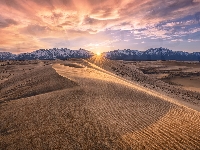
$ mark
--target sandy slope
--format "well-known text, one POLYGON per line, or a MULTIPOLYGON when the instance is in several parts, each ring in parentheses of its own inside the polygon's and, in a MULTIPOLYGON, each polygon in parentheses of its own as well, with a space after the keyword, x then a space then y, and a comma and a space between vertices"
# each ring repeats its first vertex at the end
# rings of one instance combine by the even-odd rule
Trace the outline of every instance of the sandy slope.
POLYGON ((25 73, 21 73, 0 84, 1 93, 0 98, 0 102, 4 101, 11 100, 28 97, 37 95, 58 90, 65 89, 64 88, 76 86, 77 84, 65 78, 60 78, 60 76, 50 67, 52 66, 47 66, 43 67, 40 67, 36 68, 32 71, 25 73), (59 83, 63 83, 64 84, 59 84, 59 83))
POLYGON ((110 60, 100 57, 92 57, 92 58, 88 60, 88 61, 93 63, 110 72, 111 72, 124 80, 125 79, 136 85, 142 86, 143 90, 145 86, 145 92, 149 91, 149 90, 157 93, 160 95, 162 95, 170 97, 174 99, 173 101, 177 101, 181 104, 196 110, 200 111, 200 93, 191 91, 185 90, 184 89, 167 83, 148 75, 143 73, 142 71, 138 70, 136 65, 132 64, 122 61, 116 61, 110 60))
POLYGON ((134 85, 127 82, 105 71, 98 71, 102 69, 94 66, 96 65, 89 64, 94 68, 98 68, 98 70, 89 68, 73 68, 60 65, 54 65, 53 67, 59 74, 76 82, 84 89, 86 98, 86 106, 104 125, 111 127, 116 132, 120 133, 124 140, 130 144, 133 148, 164 149, 199 149, 200 147, 199 141, 200 137, 200 113, 196 111, 183 106, 163 96, 157 95, 134 85))
MULTIPOLYGON (((100 68, 93 64, 86 62, 82 62, 82 64, 63 65, 57 64, 53 65, 53 69, 49 67, 47 72, 48 81, 45 77, 40 80, 39 76, 47 74, 40 71, 40 74, 36 73, 29 74, 26 78, 32 77, 37 80, 33 85, 39 89, 44 88, 55 87, 54 91, 39 92, 34 96, 27 97, 26 92, 16 99, 12 101, 7 101, 0 104, 0 147, 3 149, 200 149, 200 145, 199 141, 200 137, 200 113, 192 109, 186 107, 178 103, 167 97, 156 94, 151 91, 141 87, 100 68), (45 80, 44 86, 37 81, 45 80), (55 70, 59 74, 55 75, 55 70)), ((1 89, 9 88, 10 83, 1 89)), ((14 85, 20 81, 12 80, 14 85)), ((10 82, 9 79, 6 83, 10 82)))
POLYGON ((122 140, 121 136, 119 136, 117 132, 112 131, 110 127, 102 124, 91 111, 86 106, 86 102, 89 98, 83 88, 78 85, 78 83, 63 77, 56 73, 54 69, 49 66, 45 67, 40 65, 37 69, 35 69, 29 73, 22 73, 9 79, 1 84, 1 89, 0 94, 1 98, 0 109, 0 149, 107 149, 111 148, 116 149, 130 149, 130 146, 122 140), (3 93, 8 91, 7 95, 3 93), (33 85, 33 89, 29 87, 33 85), (36 93, 32 94, 34 90, 36 93), (11 96, 15 94, 15 97, 11 96))

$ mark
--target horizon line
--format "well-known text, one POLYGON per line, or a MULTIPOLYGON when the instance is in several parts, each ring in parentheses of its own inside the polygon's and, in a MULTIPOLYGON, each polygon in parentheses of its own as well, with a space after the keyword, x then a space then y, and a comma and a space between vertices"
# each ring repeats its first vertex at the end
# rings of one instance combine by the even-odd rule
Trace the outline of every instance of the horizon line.
MULTIPOLYGON (((8 51, 0 51, 0 53, 9 53, 17 55, 21 54, 30 53, 42 50, 55 50, 53 49, 57 50, 61 50, 64 49, 76 51, 80 50, 84 50, 94 53, 96 52, 87 49, 81 48, 77 49, 63 48, 57 48, 53 47, 55 48, 48 48, 50 49, 45 48, 47 49, 43 48, 37 49, 30 52, 23 52, 15 53, 8 51)), ((173 50, 168 48, 162 47, 157 47, 153 48, 149 48, 146 50, 130 49, 131 48, 123 49, 115 49, 108 51, 101 52, 99 53, 104 53, 120 50, 126 50, 137 51, 144 52, 151 49, 157 49, 161 48, 173 51, 174 52, 180 52, 193 53, 197 53, 198 51, 191 52, 183 50, 180 50, 176 51, 178 50, 173 50)))

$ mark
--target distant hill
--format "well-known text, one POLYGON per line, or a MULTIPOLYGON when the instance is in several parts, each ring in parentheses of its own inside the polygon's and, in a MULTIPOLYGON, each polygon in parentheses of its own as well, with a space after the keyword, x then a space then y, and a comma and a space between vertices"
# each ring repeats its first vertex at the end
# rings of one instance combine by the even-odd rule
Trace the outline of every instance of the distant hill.
POLYGON ((23 53, 16 55, 9 52, 0 52, 0 60, 30 60, 39 59, 44 60, 49 59, 47 60, 58 59, 77 58, 87 58, 93 55, 93 53, 89 51, 82 49, 76 50, 72 50, 65 48, 57 49, 59 48, 55 48, 51 49, 42 49, 38 50, 28 53, 23 53))
POLYGON ((169 60, 186 61, 200 61, 200 52, 195 52, 191 53, 180 51, 173 51, 165 48, 159 47, 161 48, 151 48, 145 51, 132 50, 128 49, 122 50, 116 50, 108 52, 105 52, 103 55, 106 57, 110 59, 117 60, 169 60))

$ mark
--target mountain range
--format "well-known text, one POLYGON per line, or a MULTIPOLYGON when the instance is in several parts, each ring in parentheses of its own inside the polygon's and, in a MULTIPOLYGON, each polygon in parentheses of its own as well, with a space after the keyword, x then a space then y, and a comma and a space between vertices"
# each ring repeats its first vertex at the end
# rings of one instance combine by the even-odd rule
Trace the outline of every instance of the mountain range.
POLYGON ((37 59, 46 60, 59 59, 76 58, 88 58, 93 55, 93 53, 89 51, 82 49, 76 50, 72 50, 65 48, 57 49, 59 48, 55 48, 51 49, 42 49, 38 50, 28 53, 21 53, 17 55, 9 52, 0 52, 0 60, 30 60, 37 59))
POLYGON ((145 51, 132 50, 128 49, 120 50, 116 50, 104 53, 104 56, 110 59, 117 60, 169 60, 186 61, 200 61, 200 52, 195 52, 191 53, 182 51, 173 51, 166 48, 159 47, 161 48, 151 48, 145 51))
MULTIPOLYGON (((151 48, 145 51, 132 50, 128 49, 120 50, 116 50, 102 53, 102 55, 109 59, 118 60, 167 60, 188 61, 200 61, 200 52, 195 52, 191 53, 182 51, 173 51, 166 48, 159 47, 161 48, 151 48)), ((76 50, 72 50, 65 48, 57 49, 59 48, 55 48, 51 49, 42 49, 38 50, 28 53, 22 53, 17 55, 9 52, 0 52, 0 60, 23 60, 42 59, 42 60, 49 59, 47 60, 56 59, 79 58, 88 58, 94 55, 94 53, 87 50, 82 49, 76 50)))

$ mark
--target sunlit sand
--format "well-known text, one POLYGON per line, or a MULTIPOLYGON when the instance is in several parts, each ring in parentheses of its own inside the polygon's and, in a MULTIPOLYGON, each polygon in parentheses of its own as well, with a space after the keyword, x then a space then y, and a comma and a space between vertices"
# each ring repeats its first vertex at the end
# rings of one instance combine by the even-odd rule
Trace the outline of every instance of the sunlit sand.
POLYGON ((89 63, 93 68, 86 67, 82 68, 75 68, 63 66, 58 64, 53 66, 53 67, 59 74, 76 82, 86 91, 91 99, 87 106, 97 117, 103 123, 109 126, 115 127, 115 130, 120 133, 125 141, 134 147, 138 145, 142 145, 151 149, 161 149, 165 147, 176 147, 177 149, 186 148, 186 147, 191 148, 198 145, 197 141, 192 144, 189 137, 185 134, 190 134, 199 138, 199 136, 196 132, 200 133, 200 129, 197 122, 200 122, 200 113, 179 103, 175 100, 165 96, 129 82, 114 75, 104 70, 93 64, 89 63), (183 125, 179 123, 183 121, 183 125), (93 94, 97 96, 92 97, 93 94), (191 128, 192 125, 195 128, 191 128))
POLYGON ((146 148, 151 149, 200 149, 199 139, 200 131, 199 125, 200 121, 200 114, 198 110, 189 105, 147 87, 143 87, 139 82, 131 81, 115 74, 107 69, 110 67, 108 63, 118 63, 105 60, 101 57, 95 56, 94 60, 50 61, 32 63, 27 61, 27 65, 20 66, 24 69, 19 70, 14 64, 12 67, 18 69, 17 72, 1 84, 0 111, 2 123, 0 127, 0 142, 2 149, 25 149, 28 147, 36 147, 36 149, 43 149, 47 147, 54 149, 88 149, 92 148, 97 149, 142 149, 146 148), (103 69, 106 65, 107 70, 103 69))

